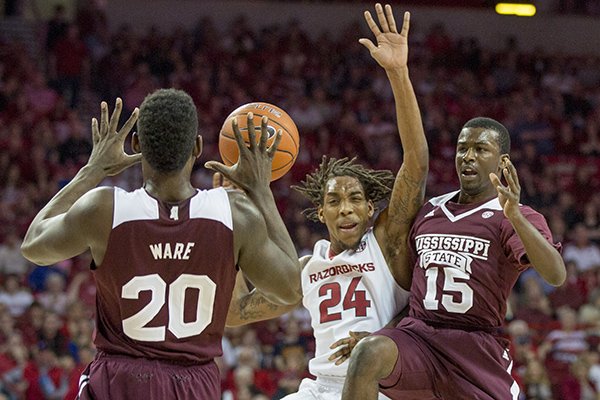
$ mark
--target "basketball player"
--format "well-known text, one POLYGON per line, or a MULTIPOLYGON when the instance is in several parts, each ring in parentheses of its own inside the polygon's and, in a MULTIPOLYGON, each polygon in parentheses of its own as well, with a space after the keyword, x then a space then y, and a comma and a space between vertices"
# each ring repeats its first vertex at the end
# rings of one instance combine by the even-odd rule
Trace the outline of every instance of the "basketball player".
POLYGON ((92 120, 93 148, 89 161, 65 187, 38 213, 28 230, 22 247, 23 255, 36 264, 47 265, 78 255, 89 249, 93 258, 92 269, 97 286, 97 299, 95 344, 99 352, 80 380, 79 399, 220 399, 220 376, 213 359, 221 354, 221 340, 238 266, 267 299, 278 304, 296 303, 300 297, 297 254, 277 211, 269 187, 271 160, 278 143, 266 150, 266 121, 262 125, 261 144, 250 149, 242 146, 239 167, 245 171, 243 177, 254 189, 245 194, 220 188, 206 191, 195 190, 190 181, 192 168, 202 149, 196 109, 190 95, 174 89, 161 89, 147 96, 118 132, 117 125, 123 105, 119 98, 109 121, 108 105, 102 101, 100 122, 92 120), (96 187, 105 177, 115 175, 141 160, 144 186, 130 193, 116 187, 96 187), (131 139, 135 155, 124 154, 123 142, 137 120, 138 130, 131 139), (269 229, 273 239, 269 236, 263 214, 270 214, 269 229))
MULTIPOLYGON (((297 393, 286 396, 286 400, 316 399, 327 400, 340 399, 348 363, 343 362, 354 342, 361 337, 349 332, 371 332, 379 329, 395 318, 407 304, 410 280, 406 245, 411 223, 423 201, 428 167, 428 150, 416 99, 409 77, 407 65, 407 38, 409 27, 409 13, 405 14, 401 34, 397 30, 390 6, 376 5, 381 30, 367 11, 365 17, 377 40, 377 47, 368 38, 360 40, 370 51, 373 58, 385 69, 394 93, 400 137, 404 151, 402 165, 396 177, 390 171, 376 171, 365 168, 353 160, 324 158, 316 172, 309 174, 301 186, 296 188, 312 202, 314 207, 305 211, 308 218, 326 224, 330 239, 316 242, 312 256, 301 258, 303 303, 310 313, 316 342, 316 354, 309 364, 309 370, 317 378, 303 380, 297 393), (377 216, 371 228, 371 220, 375 213, 375 205, 382 200, 389 200, 389 205, 377 216), (335 351, 341 343, 343 349, 335 351)), ((273 305, 256 291, 248 293, 241 277, 230 308, 227 324, 236 325, 277 317, 294 308, 273 305)), ((227 178, 227 170, 219 169, 227 178)))
POLYGON ((394 328, 385 328, 361 341, 352 352, 343 399, 376 399, 380 390, 393 399, 518 399, 519 387, 511 377, 512 362, 507 350, 509 344, 498 335, 505 317, 508 296, 520 273, 531 265, 550 285, 559 286, 565 281, 566 271, 560 252, 560 244, 553 244, 551 233, 543 216, 529 207, 519 204, 520 188, 516 170, 509 159, 510 139, 507 129, 495 120, 479 117, 466 122, 458 137, 455 161, 461 189, 432 199, 419 211, 410 234, 410 246, 413 262, 413 271, 409 317, 405 318, 394 328), (500 182, 500 175, 507 181, 507 187, 500 182))

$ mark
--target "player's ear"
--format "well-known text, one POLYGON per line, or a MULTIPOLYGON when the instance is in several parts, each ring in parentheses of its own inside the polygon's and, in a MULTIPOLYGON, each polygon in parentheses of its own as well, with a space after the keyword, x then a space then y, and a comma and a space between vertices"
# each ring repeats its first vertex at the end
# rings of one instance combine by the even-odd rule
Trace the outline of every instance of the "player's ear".
POLYGON ((372 201, 370 199, 368 202, 368 217, 371 218, 372 218, 375 212, 375 207, 372 201))
POLYGON ((196 138, 195 145, 193 153, 194 158, 199 158, 202 153, 203 147, 203 143, 202 136, 198 135, 196 138))
POLYGON ((508 161, 510 161, 510 158, 508 154, 502 154, 500 157, 500 164, 499 168, 502 169, 505 167, 506 167, 508 161))
POLYGON ((141 153, 141 148, 138 134, 137 133, 137 132, 132 133, 131 144, 132 150, 136 153, 141 153))
POLYGON ((317 212, 318 218, 321 223, 325 223, 324 215, 323 214, 323 210, 321 206, 320 205, 317 209, 317 212))

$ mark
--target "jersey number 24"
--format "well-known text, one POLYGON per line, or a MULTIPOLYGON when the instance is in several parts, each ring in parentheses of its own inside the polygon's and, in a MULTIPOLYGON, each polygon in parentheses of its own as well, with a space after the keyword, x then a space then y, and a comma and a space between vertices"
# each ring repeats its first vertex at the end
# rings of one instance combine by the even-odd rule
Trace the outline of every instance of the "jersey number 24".
MULTIPOLYGON (((336 307, 342 300, 341 296, 342 290, 341 285, 337 282, 331 282, 323 285, 319 288, 319 296, 326 298, 319 304, 320 318, 320 323, 324 323, 339 320, 343 317, 341 312, 330 312, 330 308, 336 307)), ((362 277, 356 277, 352 279, 344 296, 342 305, 344 310, 355 308, 355 317, 363 317, 367 316, 367 309, 370 307, 371 301, 367 299, 365 290, 356 290, 357 287, 362 277)))

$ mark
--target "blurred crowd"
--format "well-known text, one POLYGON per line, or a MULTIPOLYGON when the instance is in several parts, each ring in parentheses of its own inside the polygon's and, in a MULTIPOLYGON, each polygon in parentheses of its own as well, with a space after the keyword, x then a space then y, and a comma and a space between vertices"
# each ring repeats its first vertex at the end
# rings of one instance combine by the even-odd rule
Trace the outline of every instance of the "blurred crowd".
MULTIPOLYGON (((157 26, 139 35, 128 25, 110 33, 100 10, 83 8, 69 21, 60 6, 39 33, 39 53, 31 53, 24 42, 0 42, 0 399, 74 399, 80 372, 96 353, 92 341, 95 289, 87 254, 47 268, 33 265, 21 257, 19 245, 31 219, 53 194, 65 184, 86 161, 91 149, 90 120, 99 113, 99 101, 123 97, 126 114, 141 103, 145 95, 159 87, 176 87, 187 91, 197 104, 205 149, 192 177, 196 186, 209 189, 212 175, 202 167, 205 160, 218 159, 217 136, 223 120, 238 105, 257 100, 274 103, 287 110, 300 128, 301 150, 293 170, 272 185, 281 212, 301 255, 310 253, 315 241, 326 236, 325 227, 306 221, 300 212, 309 205, 290 188, 318 165, 323 153, 336 157, 355 157, 371 167, 397 171, 402 160, 391 90, 384 73, 356 40, 365 27, 353 24, 341 32, 311 36, 294 20, 263 28, 252 27, 242 15, 225 28, 209 18, 200 18, 194 29, 164 32, 157 26)), ((458 188, 454 164, 455 140, 463 123, 479 114, 503 121, 512 135, 512 156, 522 184, 521 201, 545 214, 557 242, 561 240, 568 269, 568 280, 560 289, 545 285, 533 270, 523 273, 512 296, 505 334, 511 339, 514 364, 512 372, 522 388, 523 399, 600 399, 600 58, 596 56, 573 56, 521 51, 517 38, 506 38, 502 51, 491 51, 481 46, 475 38, 459 37, 440 24, 421 29, 416 21, 411 28, 409 69, 423 117, 431 155, 428 197, 458 188)), ((281 318, 227 331, 223 343, 224 355, 220 359, 224 400, 274 400, 296 390, 315 348, 307 311, 301 307, 281 318)), ((103 183, 133 189, 142 182, 139 168, 135 167, 103 183)))

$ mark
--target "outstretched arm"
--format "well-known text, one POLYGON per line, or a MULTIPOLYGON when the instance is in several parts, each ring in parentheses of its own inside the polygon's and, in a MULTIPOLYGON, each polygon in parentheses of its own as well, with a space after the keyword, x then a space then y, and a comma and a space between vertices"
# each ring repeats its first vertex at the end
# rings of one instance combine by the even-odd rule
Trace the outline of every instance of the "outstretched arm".
POLYGON ((505 216, 509 219, 516 232, 523 244, 529 261, 544 280, 554 286, 560 286, 566 280, 566 268, 563 260, 559 252, 549 243, 532 223, 528 221, 519 208, 520 188, 516 169, 509 159, 505 158, 503 161, 502 173, 509 186, 504 186, 496 174, 490 174, 490 178, 497 189, 499 202, 503 208, 505 216))
POLYGON ((268 119, 264 116, 261 121, 260 137, 257 144, 252 112, 247 114, 248 137, 249 145, 245 144, 236 119, 232 120, 233 129, 240 155, 237 163, 229 167, 214 161, 207 162, 205 166, 218 172, 244 192, 229 192, 231 197, 237 197, 234 209, 238 209, 234 216, 242 227, 234 230, 236 241, 241 244, 239 255, 239 266, 259 293, 274 303, 284 305, 296 305, 301 299, 300 274, 300 267, 295 247, 279 213, 272 193, 269 186, 270 182, 272 160, 281 138, 281 129, 271 147, 267 147, 268 132, 267 127, 268 119), (241 197, 252 201, 240 201, 241 197), (258 219, 253 215, 256 211, 259 215, 258 219))
POLYGON ((380 4, 376 4, 376 11, 380 27, 376 23, 369 12, 365 11, 365 18, 377 41, 377 47, 368 39, 360 39, 359 42, 369 49, 371 55, 385 70, 392 87, 395 101, 398 128, 403 150, 403 160, 402 165, 396 177, 388 207, 380 215, 375 225, 375 234, 393 275, 398 283, 405 289, 409 290, 412 276, 412 269, 408 262, 407 242, 411 224, 423 203, 429 162, 428 148, 417 101, 409 76, 407 63, 408 51, 408 34, 411 14, 405 13, 401 32, 398 33, 391 6, 386 5, 384 9, 380 4))
MULTIPOLYGON (((276 318, 293 310, 302 302, 300 298, 296 304, 284 305, 277 305, 270 301, 261 293, 254 288, 251 292, 246 283, 243 273, 239 272, 236 279, 236 282, 226 321, 226 326, 238 326, 260 321, 276 318)), ((299 260, 303 267, 311 256, 306 256, 299 260)))
POLYGON ((29 227, 21 247, 24 257, 39 265, 48 265, 77 255, 87 250, 91 243, 86 233, 91 225, 88 220, 101 205, 96 201, 103 194, 98 191, 87 193, 99 184, 105 177, 115 175, 141 160, 141 154, 129 155, 124 152, 123 145, 125 139, 137 120, 138 112, 137 108, 118 132, 117 127, 122 108, 122 99, 117 99, 115 109, 109 121, 108 114, 108 104, 101 102, 101 116, 100 127, 96 118, 92 119, 93 148, 88 162, 64 188, 58 192, 36 216, 29 227))

